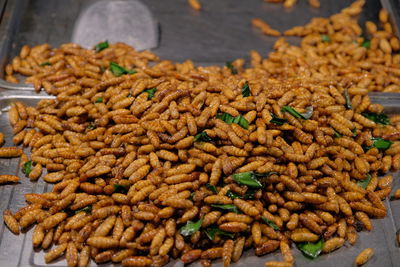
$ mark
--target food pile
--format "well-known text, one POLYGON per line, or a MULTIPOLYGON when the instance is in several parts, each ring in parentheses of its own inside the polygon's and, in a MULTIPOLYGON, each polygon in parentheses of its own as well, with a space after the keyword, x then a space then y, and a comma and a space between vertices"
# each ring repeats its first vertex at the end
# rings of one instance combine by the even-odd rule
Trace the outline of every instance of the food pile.
MULTIPOLYGON (((65 44, 53 49, 47 44, 31 47, 25 46, 6 68, 7 80, 16 81, 15 73, 27 76, 26 82, 33 83, 37 91, 42 89, 57 98, 41 100, 36 107, 29 107, 20 102, 14 103, 9 112, 10 122, 13 127, 15 144, 31 148, 30 158, 19 148, 1 148, 0 156, 20 156, 23 172, 32 180, 42 179, 55 185, 50 193, 24 195, 29 205, 15 212, 4 211, 4 221, 14 234, 35 224, 32 241, 35 248, 51 249, 44 255, 47 264, 65 254, 68 266, 87 266, 91 258, 97 263, 122 262, 122 266, 163 266, 176 257, 187 264, 200 259, 202 266, 210 266, 212 260, 222 259, 224 267, 239 260, 244 250, 252 248, 258 257, 280 249, 282 262, 267 262, 265 266, 292 266, 295 260, 291 251, 295 246, 310 258, 334 251, 347 243, 354 245, 360 230, 372 231, 371 218, 384 218, 388 212, 382 201, 391 194, 393 176, 381 174, 400 169, 400 116, 388 117, 381 106, 370 102, 367 91, 398 91, 399 56, 391 53, 398 49, 389 29, 370 31, 372 38, 367 46, 353 13, 346 10, 327 19, 318 19, 292 32, 304 37, 299 48, 279 39, 269 57, 264 60, 256 51, 251 53, 251 67, 246 67, 242 58, 223 66, 196 67, 190 60, 180 63, 162 60, 148 51, 139 52, 124 44, 100 43, 91 51, 74 44, 65 44)), ((373 250, 367 249, 355 261, 361 265, 372 256, 373 250)), ((363 1, 356 1, 353 6, 362 7, 363 1)))

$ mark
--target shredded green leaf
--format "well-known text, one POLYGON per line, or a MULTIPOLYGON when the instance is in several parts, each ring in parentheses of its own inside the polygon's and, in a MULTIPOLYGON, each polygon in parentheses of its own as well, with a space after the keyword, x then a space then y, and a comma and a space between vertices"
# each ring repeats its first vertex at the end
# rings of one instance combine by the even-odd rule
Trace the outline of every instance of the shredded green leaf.
POLYGON ((344 91, 344 95, 346 103, 345 104, 346 109, 352 109, 352 104, 348 91, 347 87, 344 91))
POLYGON ((25 162, 23 166, 22 170, 25 175, 29 175, 32 170, 32 161, 30 160, 26 162, 25 162))
POLYGON ((47 66, 52 64, 49 62, 44 62, 39 65, 41 66, 47 66))
POLYGON ((297 246, 300 251, 307 257, 309 257, 313 259, 317 258, 320 254, 322 250, 324 242, 322 238, 316 242, 312 243, 310 242, 298 243, 297 246))
POLYGON ((388 116, 386 114, 382 113, 365 112, 360 114, 364 115, 363 116, 370 120, 374 121, 376 123, 384 125, 389 125, 390 121, 388 116))
POLYGON ((370 40, 367 39, 363 41, 360 46, 362 47, 369 48, 370 48, 371 43, 370 40))
POLYGON ((392 141, 383 139, 384 138, 372 137, 371 139, 373 142, 372 146, 367 146, 363 145, 362 147, 364 151, 367 151, 374 147, 379 149, 381 150, 385 150, 389 148, 393 143, 392 141))
POLYGON ((114 186, 114 192, 117 193, 127 193, 128 191, 128 189, 123 185, 117 184, 112 185, 114 186))
POLYGON ((102 103, 103 102, 103 98, 101 97, 100 97, 96 99, 95 102, 96 103, 102 103))
POLYGON ((287 112, 296 118, 301 119, 302 117, 302 115, 293 108, 289 106, 283 106, 281 110, 283 112, 287 112))
POLYGON ((81 209, 75 211, 75 215, 76 214, 80 212, 84 212, 88 214, 91 214, 92 210, 92 205, 89 205, 81 209))
POLYGON ((128 70, 126 69, 114 62, 111 62, 109 66, 110 70, 113 74, 115 76, 120 76, 124 74, 132 74, 136 73, 136 71, 132 69, 133 70, 128 70))
POLYGON ((392 141, 383 139, 381 138, 374 137, 370 139, 373 141, 373 146, 379 149, 381 149, 385 150, 389 148, 393 143, 392 141))
POLYGON ((278 126, 282 125, 288 121, 286 119, 277 117, 275 114, 271 113, 270 113, 272 117, 273 118, 269 121, 272 123, 276 125, 280 125, 278 126))
POLYGON ((109 47, 109 44, 107 40, 105 41, 100 43, 95 46, 95 52, 97 53, 109 47))
POLYGON ((195 142, 208 142, 212 141, 212 140, 205 131, 204 131, 200 133, 195 136, 194 139, 195 142))
POLYGON ((245 97, 247 97, 251 95, 251 93, 249 85, 247 81, 246 81, 242 88, 242 95, 245 97))
POLYGON ((189 236, 198 231, 202 225, 203 219, 202 217, 199 221, 195 222, 189 221, 182 227, 181 227, 179 231, 181 235, 185 236, 189 236))
POLYGON ((241 196, 234 192, 230 190, 228 190, 226 194, 226 196, 230 197, 232 199, 238 198, 242 198, 241 196))
POLYGON ((261 219, 273 229, 279 231, 281 230, 280 227, 279 227, 272 221, 265 217, 261 217, 261 219))
POLYGON ((236 68, 232 65, 232 62, 226 62, 226 67, 228 67, 231 71, 232 74, 237 74, 238 72, 236 68))
POLYGON ((86 127, 91 130, 96 129, 97 126, 96 125, 94 122, 90 122, 88 126, 86 127))
POLYGON ((364 189, 366 189, 372 178, 370 174, 367 174, 367 178, 363 180, 359 180, 357 181, 357 185, 363 188, 364 189))
POLYGON ((242 196, 230 190, 226 193, 226 196, 230 197, 232 199, 240 198, 241 199, 246 199, 246 200, 250 199, 254 199, 255 192, 256 193, 259 189, 252 188, 248 188, 244 195, 242 196))
POLYGON ((253 188, 262 188, 263 186, 254 173, 255 172, 244 172, 242 173, 237 173, 232 175, 232 178, 239 184, 246 185, 253 188))
POLYGON ((235 117, 234 121, 232 122, 238 124, 240 126, 245 129, 248 129, 249 122, 241 115, 237 115, 239 116, 235 117))
POLYGON ((255 193, 260 189, 248 188, 246 192, 243 197, 243 199, 249 200, 250 199, 254 199, 254 197, 255 193))
POLYGON ((248 121, 241 115, 234 117, 227 113, 219 113, 221 114, 217 114, 215 118, 220 119, 229 124, 235 123, 245 129, 248 129, 248 121))
POLYGON ((150 88, 152 89, 147 89, 143 91, 148 93, 148 100, 152 99, 153 98, 155 93, 157 89, 155 88, 150 88))
POLYGON ((211 204, 211 207, 227 211, 237 213, 239 213, 239 211, 235 205, 231 204, 211 204))
POLYGON ((215 116, 217 117, 215 118, 220 119, 229 124, 232 124, 235 117, 234 117, 227 113, 220 113, 215 116))
POLYGON ((283 106, 281 110, 283 112, 287 112, 296 118, 300 119, 304 119, 307 120, 311 117, 313 113, 313 109, 312 107, 307 111, 303 114, 300 113, 293 108, 289 106, 283 106), (303 115, 305 114, 306 116, 303 115))
POLYGON ((218 193, 217 187, 208 183, 206 184, 206 188, 213 192, 214 193, 218 193))
POLYGON ((207 236, 210 240, 214 240, 215 236, 218 235, 227 237, 232 239, 234 237, 234 233, 230 233, 219 229, 220 228, 215 227, 212 227, 208 228, 204 231, 207 236))
POLYGON ((366 152, 374 147, 372 146, 370 146, 362 145, 363 151, 366 152))
POLYGON ((334 132, 334 136, 335 138, 339 138, 343 136, 342 135, 334 129, 333 128, 334 132))
POLYGON ((321 38, 322 42, 331 42, 331 40, 329 36, 324 34, 320 36, 322 37, 321 38))

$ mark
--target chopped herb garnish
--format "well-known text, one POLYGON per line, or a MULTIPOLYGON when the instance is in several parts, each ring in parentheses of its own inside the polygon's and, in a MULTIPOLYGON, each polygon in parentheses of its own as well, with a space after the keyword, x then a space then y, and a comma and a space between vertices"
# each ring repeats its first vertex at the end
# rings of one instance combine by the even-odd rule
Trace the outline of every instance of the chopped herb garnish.
POLYGON ((213 192, 214 193, 218 193, 218 190, 216 186, 211 184, 206 184, 207 189, 213 192))
POLYGON ((237 173, 232 175, 233 179, 239 184, 248 186, 254 188, 262 188, 263 186, 259 180, 257 178, 254 172, 245 172, 241 173, 237 173))
POLYGON ((208 228, 204 231, 207 236, 210 240, 214 240, 215 236, 218 235, 227 237, 232 239, 234 237, 234 233, 230 233, 219 229, 220 228, 215 227, 212 227, 208 228))
POLYGON ((300 251, 307 257, 309 257, 313 259, 317 258, 319 255, 321 253, 324 242, 322 238, 316 242, 312 243, 310 242, 298 243, 297 246, 300 251))
POLYGON ((374 147, 372 146, 370 146, 362 145, 362 147, 364 151, 365 152, 366 152, 374 147))
POLYGON ((207 132, 204 131, 200 133, 195 136, 194 139, 195 142, 208 142, 213 140, 208 136, 207 132))
POLYGON ((229 124, 235 123, 245 129, 248 129, 248 124, 249 124, 246 118, 245 118, 241 115, 234 117, 227 113, 219 113, 221 114, 217 114, 215 118, 220 119, 229 124))
POLYGON ((232 62, 226 62, 226 67, 228 67, 231 71, 232 74, 237 74, 238 72, 236 68, 232 65, 232 62))
POLYGON ((226 196, 230 197, 232 199, 238 198, 242 198, 241 196, 234 192, 230 190, 228 190, 226 194, 226 196))
POLYGON ((344 91, 345 101, 346 101, 345 105, 346 109, 352 109, 352 104, 348 91, 347 87, 344 91))
POLYGON ((132 74, 136 73, 136 71, 132 69, 133 70, 128 70, 126 69, 114 62, 111 62, 109 66, 110 70, 113 74, 115 76, 120 76, 124 74, 132 74))
POLYGON ((52 64, 49 62, 44 62, 39 65, 41 66, 48 66, 52 64))
POLYGON ((331 42, 331 40, 329 36, 324 34, 320 36, 322 37, 321 38, 322 42, 331 42))
POLYGON ((26 162, 25 162, 23 166, 22 170, 25 175, 29 175, 32 170, 32 161, 30 160, 26 162))
POLYGON ((270 113, 272 117, 273 118, 269 121, 272 123, 276 125, 280 125, 278 126, 282 125, 288 121, 286 119, 277 117, 275 114, 271 113, 270 113))
POLYGON ((333 128, 334 132, 334 136, 335 138, 339 138, 343 136, 342 135, 334 129, 333 128))
POLYGON ((296 118, 301 119, 309 120, 307 119, 311 118, 313 111, 313 109, 312 106, 310 110, 305 112, 304 115, 305 113, 307 117, 306 117, 302 114, 297 111, 293 108, 289 106, 283 106, 281 110, 283 112, 287 112, 296 118))
POLYGON ((242 89, 242 95, 245 97, 247 97, 251 95, 250 88, 248 82, 246 81, 243 86, 242 89))
POLYGON ((273 229, 279 231, 280 231, 280 227, 279 227, 272 221, 265 217, 261 217, 261 219, 273 229))
POLYGON ((103 50, 104 50, 104 49, 109 47, 109 44, 107 40, 105 41, 100 43, 95 46, 95 50, 97 54, 99 52, 103 50))
POLYGON ((247 190, 245 194, 244 193, 243 199, 249 200, 250 199, 254 199, 254 197, 255 193, 260 189, 256 189, 251 188, 247 189, 247 190))
POLYGON ((241 199, 246 199, 246 200, 250 199, 254 199, 254 197, 255 193, 260 189, 249 188, 242 197, 241 195, 240 195, 230 190, 226 193, 226 196, 230 197, 232 199, 240 198, 241 199))
POLYGON ((220 119, 229 124, 233 123, 233 121, 235 117, 234 117, 227 113, 219 113, 221 114, 217 114, 216 117, 218 119, 220 119))
POLYGON ((367 174, 367 178, 363 180, 359 180, 357 181, 357 185, 363 188, 364 189, 366 189, 372 178, 370 174, 367 174))
POLYGON ((95 102, 96 103, 102 103, 103 102, 103 98, 101 97, 100 97, 96 99, 95 102))
POLYGON ((368 119, 374 121, 376 123, 384 125, 388 125, 390 123, 389 119, 387 115, 383 113, 382 113, 364 112, 363 111, 362 115, 368 119))
POLYGON ((100 72, 103 73, 105 72, 106 68, 104 66, 100 66, 100 72))
POLYGON ((128 192, 128 188, 127 190, 126 186, 118 184, 116 184, 112 185, 114 186, 114 192, 117 193, 126 193, 128 192))
POLYGON ((358 135, 357 130, 357 128, 354 128, 352 129, 353 137, 356 137, 358 135))
POLYGON ((301 117, 302 119, 302 115, 293 108, 289 106, 283 106, 281 110, 283 112, 287 112, 296 118, 300 119, 301 117))
POLYGON ((239 211, 235 205, 231 204, 211 204, 211 207, 227 211, 237 213, 239 213, 239 211))
POLYGON ((86 127, 91 130, 96 129, 97 126, 96 125, 94 122, 90 122, 88 126, 86 127))
POLYGON ((89 205, 81 209, 75 211, 75 215, 76 214, 80 212, 84 212, 88 214, 91 214, 92 209, 92 205, 89 205))
POLYGON ((155 88, 150 88, 152 89, 147 89, 143 91, 147 93, 148 93, 148 100, 152 99, 153 98, 155 93, 157 89, 155 88))
POLYGON ((240 115, 236 116, 238 117, 235 117, 234 121, 232 122, 238 124, 240 126, 245 129, 249 129, 248 128, 249 121, 248 123, 247 119, 240 115))
POLYGON ((203 219, 202 217, 199 221, 195 222, 189 221, 182 227, 181 227, 179 231, 181 235, 185 236, 189 236, 198 231, 202 225, 203 219))
POLYGON ((367 39, 363 41, 360 46, 362 47, 369 48, 370 48, 371 43, 370 40, 367 39))
POLYGON ((381 138, 374 137, 370 139, 373 141, 373 147, 375 147, 379 149, 385 150, 389 148, 390 148, 391 144, 393 144, 393 142, 389 140, 386 140, 382 138, 381 138))
POLYGON ((126 96, 128 97, 132 97, 134 96, 130 93, 126 96))

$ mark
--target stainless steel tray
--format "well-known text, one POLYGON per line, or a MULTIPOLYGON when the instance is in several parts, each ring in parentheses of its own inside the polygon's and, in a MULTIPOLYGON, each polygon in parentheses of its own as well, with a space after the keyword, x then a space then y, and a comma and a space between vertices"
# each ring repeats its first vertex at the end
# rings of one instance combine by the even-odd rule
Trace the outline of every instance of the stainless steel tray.
MULTIPOLYGON (((296 249, 293 250, 296 260, 296 266, 320 266, 331 267, 344 266, 350 266, 360 251, 368 247, 374 248, 376 256, 365 266, 400 266, 400 249, 397 244, 395 236, 396 232, 400 227, 400 201, 389 201, 388 198, 385 202, 388 209, 388 215, 385 219, 375 220, 373 222, 374 228, 372 232, 359 232, 359 240, 355 246, 344 247, 330 254, 322 256, 315 260, 310 260, 306 258, 296 249)), ((13 235, 2 222, 0 225, 0 266, 45 266, 43 257, 44 251, 34 251, 32 247, 31 235, 33 231, 29 231, 27 234, 13 235)), ((41 179, 36 182, 32 182, 27 178, 23 174, 18 166, 20 160, 16 159, 2 159, 0 162, 0 174, 13 174, 21 177, 21 182, 16 185, 10 185, 0 186, 0 210, 9 209, 14 212, 25 205, 24 194, 29 193, 42 193, 51 189, 51 185, 47 184, 41 179)), ((34 105, 41 99, 48 99, 54 97, 43 94, 38 95, 33 92, 0 91, 0 120, 1 130, 6 136, 6 145, 12 146, 12 130, 8 122, 8 116, 7 112, 12 101, 20 101, 28 105, 34 105)), ((263 257, 254 256, 254 251, 250 250, 245 252, 240 261, 232 266, 263 266, 263 263, 268 260, 280 260, 280 253, 276 252, 263 257)), ((400 101, 395 105, 390 105, 390 113, 395 114, 400 113, 400 101)), ((400 187, 400 174, 396 172, 394 180, 394 188, 400 187)), ((49 266, 67 266, 62 257, 60 260, 54 263, 49 266)), ((168 266, 183 266, 182 262, 178 261, 171 261, 168 266)), ((217 266, 221 266, 221 262, 217 260, 217 266)), ((1 212, 0 217, 0 222, 3 220, 1 212)), ((200 266, 197 262, 192 266, 200 266)), ((28 148, 25 152, 29 154, 28 148)))
MULTIPOLYGON (((259 0, 234 0, 202 1, 204 12, 199 13, 190 9, 185 0, 171 0, 166 6, 165 1, 147 0, 143 3, 148 5, 160 23, 161 35, 160 46, 153 51, 163 58, 178 61, 190 59, 199 64, 222 64, 226 61, 241 57, 248 58, 248 51, 254 49, 265 55, 270 51, 275 38, 262 35, 250 27, 250 20, 254 17, 264 18, 274 27, 281 30, 305 23, 311 18, 317 16, 328 16, 335 13, 353 1, 349 0, 323 0, 319 10, 308 7, 307 1, 300 1, 292 10, 285 10, 279 5, 266 4, 259 0)), ((86 0, 66 0, 62 1, 40 0, 16 0, 10 1, 0 0, 0 10, 4 8, 0 19, 0 74, 6 61, 18 54, 23 44, 33 45, 45 42, 57 46, 70 40, 73 23, 86 0)), ((372 247, 375 251, 375 257, 364 266, 400 266, 400 250, 395 239, 395 233, 400 227, 400 201, 386 201, 388 215, 385 219, 373 221, 374 227, 373 232, 359 232, 359 240, 355 246, 344 247, 328 255, 324 255, 315 260, 310 260, 302 256, 298 249, 293 250, 296 260, 296 266, 322 266, 327 267, 352 266, 355 257, 363 248, 372 247)), ((0 266, 8 267, 19 266, 44 266, 43 251, 34 252, 31 243, 31 230, 28 234, 12 235, 1 222, 0 225, 0 266)), ((24 194, 33 192, 40 193, 50 190, 51 186, 42 181, 32 182, 22 174, 18 166, 18 159, 1 159, 0 164, 0 174, 15 174, 22 178, 20 184, 0 186, 0 223, 2 219, 2 211, 7 208, 14 211, 25 205, 24 194)), ((6 134, 6 145, 12 145, 12 130, 8 123, 7 112, 10 103, 17 100, 33 106, 39 99, 50 97, 43 94, 38 95, 31 91, 9 90, 0 90, 0 131, 6 134)), ((371 101, 385 105, 387 113, 400 114, 400 96, 391 94, 371 93, 371 101)), ((240 261, 232 266, 263 266, 267 260, 281 260, 280 253, 273 253, 263 257, 256 257, 251 249, 245 253, 240 261)), ((381 4, 376 0, 368 0, 362 20, 375 20, 381 4)), ((66 266, 65 260, 61 259, 49 266, 66 266)), ((395 174, 394 188, 400 187, 399 174, 395 174)), ((168 266, 184 266, 180 261, 172 261, 168 266)), ((190 266, 201 266, 197 262, 190 266)), ((222 266, 221 262, 217 261, 217 266, 222 266)))

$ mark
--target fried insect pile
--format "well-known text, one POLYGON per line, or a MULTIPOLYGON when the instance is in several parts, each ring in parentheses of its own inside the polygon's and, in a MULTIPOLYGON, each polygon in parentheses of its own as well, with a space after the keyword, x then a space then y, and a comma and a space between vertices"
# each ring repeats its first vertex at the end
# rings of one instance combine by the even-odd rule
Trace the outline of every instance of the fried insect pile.
MULTIPOLYGON (((200 260, 205 267, 221 257, 225 267, 238 260, 245 249, 254 248, 255 254, 261 256, 280 249, 284 262, 269 262, 265 266, 292 266, 294 259, 290 250, 295 246, 311 257, 338 249, 347 242, 352 245, 357 242, 357 231, 373 229, 371 218, 384 218, 387 212, 383 201, 391 192, 392 176, 377 176, 400 168, 399 115, 388 119, 380 105, 370 103, 367 86, 359 73, 352 75, 351 68, 361 68, 377 81, 379 74, 363 62, 369 53, 386 53, 378 47, 349 58, 341 73, 325 65, 334 59, 328 55, 318 55, 317 51, 333 51, 339 45, 316 40, 299 49, 278 41, 275 51, 265 60, 252 53, 252 67, 244 68, 243 60, 237 60, 225 67, 195 67, 191 61, 175 63, 160 60, 151 52, 138 52, 123 43, 101 43, 93 50, 83 49, 74 44, 65 44, 58 48, 51 48, 46 44, 33 47, 24 46, 19 54, 6 69, 10 81, 15 72, 28 76, 27 81, 57 98, 41 100, 36 107, 28 107, 20 102, 13 104, 9 113, 14 132, 13 143, 31 148, 30 160, 25 153, 21 155, 21 168, 31 180, 39 179, 45 169, 42 180, 55 185, 50 193, 24 195, 29 205, 15 212, 4 211, 4 221, 14 234, 34 224, 33 247, 51 249, 44 257, 47 263, 65 254, 68 266, 87 266, 91 258, 96 262, 122 262, 123 266, 163 266, 175 257, 186 263, 200 260), (299 52, 311 56, 316 64, 321 64, 317 73, 299 57, 298 64, 281 66, 280 62, 290 63, 279 57, 279 52, 296 57, 299 52), (320 247, 317 252, 308 250, 309 243, 320 247)), ((352 37, 355 32, 340 27, 332 28, 333 34, 352 37)))
MULTIPOLYGON (((275 45, 276 51, 270 53, 268 59, 263 59, 256 51, 252 52, 253 64, 262 66, 268 73, 281 77, 300 77, 311 78, 321 81, 335 81, 340 83, 374 91, 393 92, 400 92, 400 55, 396 52, 400 50, 400 43, 393 31, 388 12, 383 8, 379 13, 379 25, 371 21, 366 22, 364 31, 355 18, 361 13, 364 1, 355 1, 351 7, 343 9, 341 13, 333 15, 329 18, 314 18, 306 26, 297 26, 284 32, 284 36, 297 36, 302 37, 300 47, 291 45, 283 39, 279 39, 275 45)), ((279 37, 280 32, 273 29, 260 19, 253 19, 251 23, 265 34, 279 37)))

